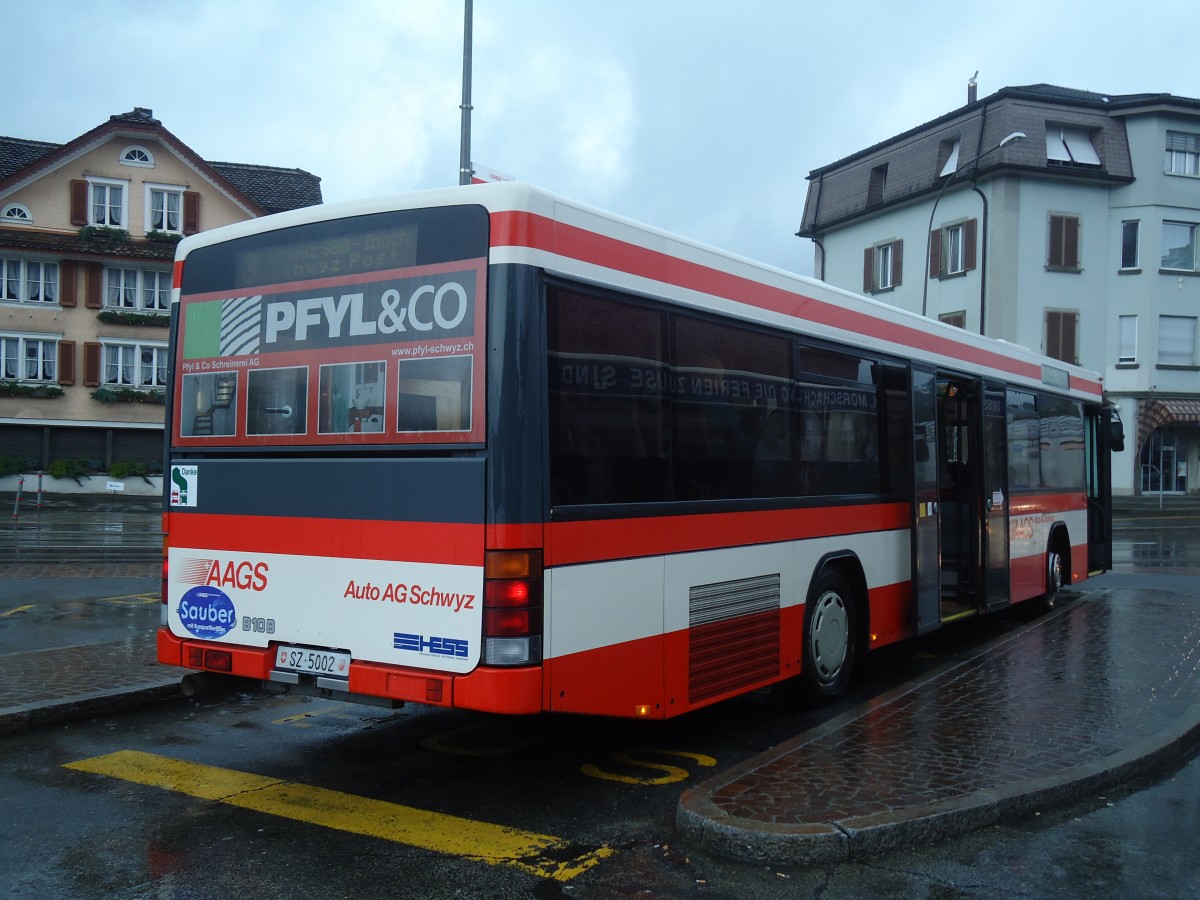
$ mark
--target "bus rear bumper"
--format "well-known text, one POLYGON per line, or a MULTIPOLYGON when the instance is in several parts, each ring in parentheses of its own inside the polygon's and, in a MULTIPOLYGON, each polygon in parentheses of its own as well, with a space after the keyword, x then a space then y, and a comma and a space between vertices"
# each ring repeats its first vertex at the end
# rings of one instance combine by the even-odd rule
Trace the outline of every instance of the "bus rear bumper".
POLYGON ((505 668, 481 667, 460 675, 356 661, 351 662, 348 679, 325 678, 274 669, 274 648, 253 648, 181 638, 162 626, 157 633, 157 656, 160 663, 195 670, 245 677, 269 683, 276 689, 283 685, 288 689, 356 702, 409 702, 506 714, 534 714, 542 711, 542 669, 537 666, 505 668))

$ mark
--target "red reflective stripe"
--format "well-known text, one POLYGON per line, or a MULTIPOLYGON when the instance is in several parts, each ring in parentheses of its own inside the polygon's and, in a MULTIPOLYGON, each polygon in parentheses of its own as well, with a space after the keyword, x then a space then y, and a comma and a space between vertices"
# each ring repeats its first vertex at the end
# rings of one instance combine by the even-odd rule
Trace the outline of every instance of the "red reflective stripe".
POLYGON ((379 559, 398 559, 454 565, 483 566, 483 529, 482 524, 464 524, 224 515, 174 512, 171 517, 170 547, 221 550, 246 554, 265 553, 342 558, 379 559))
POLYGON ((546 565, 551 566, 611 559, 628 558, 846 534, 910 528, 910 505, 905 503, 883 503, 858 506, 826 507, 750 512, 555 523, 547 525, 546 565))

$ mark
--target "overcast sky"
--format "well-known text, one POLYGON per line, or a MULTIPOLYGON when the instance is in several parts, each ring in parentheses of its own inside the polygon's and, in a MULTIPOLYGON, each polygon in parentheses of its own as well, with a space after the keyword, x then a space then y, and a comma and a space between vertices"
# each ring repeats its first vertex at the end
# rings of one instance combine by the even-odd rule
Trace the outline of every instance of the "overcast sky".
MULTIPOLYGON (((797 237, 810 171, 965 104, 968 80, 977 69, 980 98, 1007 86, 1046 83, 1113 94, 1155 91, 1200 98, 1200 54, 1187 5, 1138 7, 1112 1, 1073 3, 1018 0, 989 4, 836 0, 474 0, 472 158, 476 163, 647 223, 804 274, 812 273, 812 244, 797 237)), ((5 89, 0 94, 0 135, 64 143, 134 106, 150 107, 166 128, 205 159, 301 168, 320 176, 326 202, 458 184, 464 0, 209 0, 124 4, 77 0, 0 0, 0 28, 9 38, 5 89)))

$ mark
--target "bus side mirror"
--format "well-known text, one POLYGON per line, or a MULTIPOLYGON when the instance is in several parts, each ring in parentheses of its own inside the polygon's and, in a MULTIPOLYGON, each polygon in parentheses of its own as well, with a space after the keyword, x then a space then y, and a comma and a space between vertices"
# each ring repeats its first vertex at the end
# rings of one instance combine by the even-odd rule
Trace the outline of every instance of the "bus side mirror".
POLYGON ((1110 447, 1113 452, 1120 452, 1124 450, 1124 436, 1123 423, 1119 420, 1109 421, 1109 435, 1110 447))

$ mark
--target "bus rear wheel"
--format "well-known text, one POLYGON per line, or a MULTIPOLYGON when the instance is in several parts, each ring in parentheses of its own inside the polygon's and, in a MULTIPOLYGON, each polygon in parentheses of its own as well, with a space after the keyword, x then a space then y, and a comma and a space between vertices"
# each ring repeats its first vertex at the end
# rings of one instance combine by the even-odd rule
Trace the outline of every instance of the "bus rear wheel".
POLYGON ((1056 547, 1052 546, 1048 551, 1047 556, 1046 589, 1042 602, 1044 607, 1047 611, 1053 610, 1057 604, 1059 595, 1064 584, 1064 562, 1063 557, 1056 547))
POLYGON ((827 569, 813 585, 805 608, 801 676, 801 686, 806 697, 813 702, 828 702, 844 694, 848 688, 857 655, 857 615, 853 592, 845 578, 837 570, 827 569))

